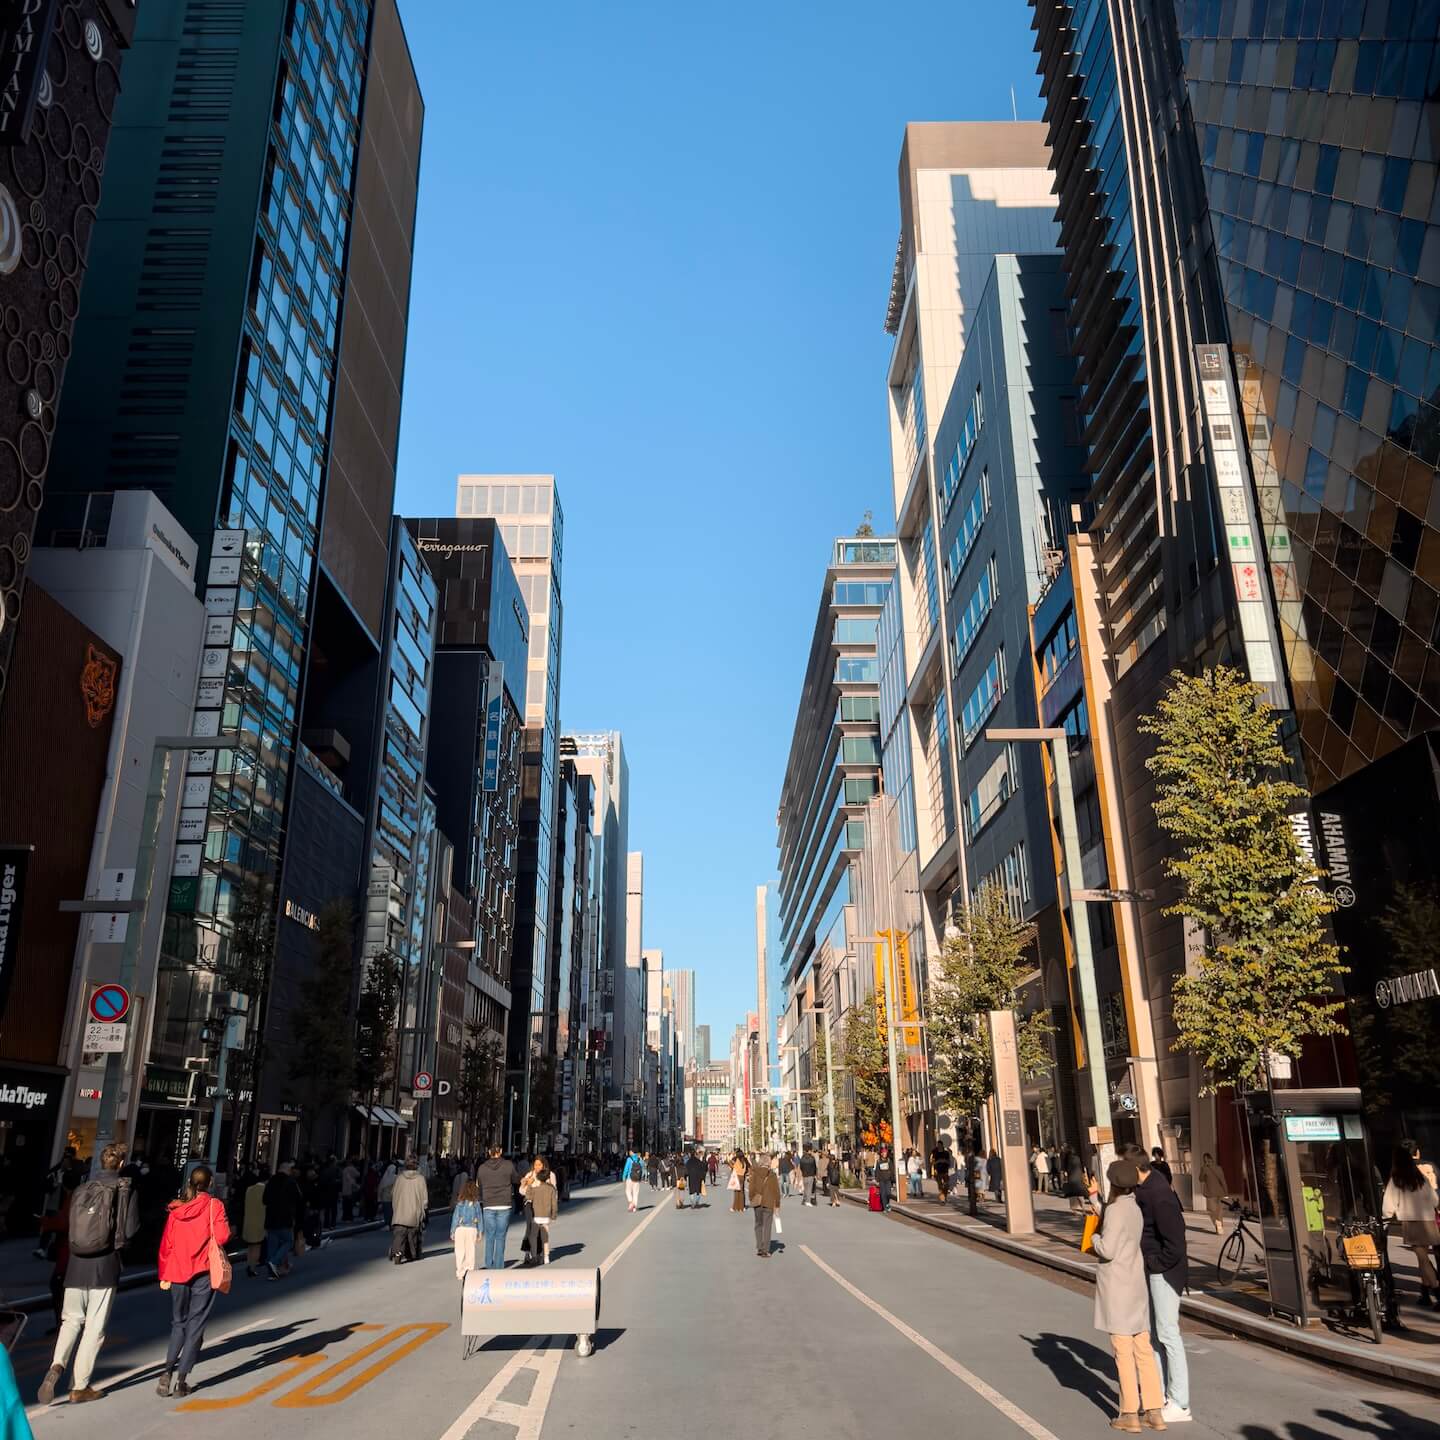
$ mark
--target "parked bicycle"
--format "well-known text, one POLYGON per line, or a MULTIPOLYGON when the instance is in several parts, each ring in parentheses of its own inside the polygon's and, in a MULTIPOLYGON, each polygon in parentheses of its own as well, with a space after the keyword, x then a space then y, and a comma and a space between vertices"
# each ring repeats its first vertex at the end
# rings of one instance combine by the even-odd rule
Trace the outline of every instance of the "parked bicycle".
POLYGON ((1351 1303, 1337 1308, 1333 1313, 1336 1318, 1353 1325, 1369 1328, 1374 1342, 1378 1345, 1382 1342, 1387 1305, 1386 1296, 1386 1221, 1374 1219, 1351 1219, 1338 1222, 1337 1233, 1345 1265, 1349 1270, 1353 1296, 1351 1303))
POLYGON ((1252 1250, 1258 1259, 1263 1258, 1264 1246, 1260 1235, 1246 1224, 1247 1220, 1258 1221, 1258 1214, 1237 1201, 1228 1201, 1228 1206, 1236 1215, 1235 1227, 1221 1244, 1216 1263, 1218 1278, 1222 1287, 1233 1284, 1244 1268, 1247 1260, 1247 1251, 1252 1250))

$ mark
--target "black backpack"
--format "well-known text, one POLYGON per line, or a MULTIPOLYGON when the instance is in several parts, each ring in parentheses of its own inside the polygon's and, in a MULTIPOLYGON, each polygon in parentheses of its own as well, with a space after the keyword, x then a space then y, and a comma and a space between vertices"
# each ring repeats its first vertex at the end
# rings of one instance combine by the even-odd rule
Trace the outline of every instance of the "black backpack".
POLYGON ((83 1257, 92 1257, 108 1254, 116 1249, 122 1191, 129 1193, 128 1179, 112 1185, 91 1179, 79 1186, 71 1199, 68 1223, 69 1248, 72 1254, 83 1257))

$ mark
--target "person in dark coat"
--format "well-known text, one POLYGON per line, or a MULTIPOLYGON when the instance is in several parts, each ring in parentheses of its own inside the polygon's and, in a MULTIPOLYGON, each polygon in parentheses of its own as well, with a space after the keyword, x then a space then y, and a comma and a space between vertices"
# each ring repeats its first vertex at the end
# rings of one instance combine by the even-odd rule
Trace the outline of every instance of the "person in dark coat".
POLYGON ((895 1162, 888 1145, 883 1143, 879 1147, 878 1157, 874 1169, 874 1182, 879 1191, 882 1210, 888 1211, 894 1193, 896 1181, 896 1169, 895 1162))
POLYGON ((1144 1220, 1141 1242, 1150 1294, 1154 1333, 1164 1359, 1166 1399, 1160 1416, 1168 1423, 1191 1420, 1188 1365, 1179 1324, 1181 1296, 1188 1284, 1188 1260, 1185 1215, 1177 1194, 1140 1146, 1126 1146, 1126 1157, 1136 1164, 1141 1181, 1134 1194, 1144 1220))
POLYGON ((756 1252, 760 1258, 770 1258, 774 1217, 778 1214, 781 1204, 781 1191, 777 1174, 769 1167, 770 1156, 763 1153, 756 1156, 747 1176, 748 1194, 754 1217, 756 1252))
POLYGON ((271 1280, 277 1280, 290 1272, 289 1257, 293 1249, 295 1233, 303 1222, 304 1202, 300 1187, 295 1178, 295 1161, 284 1161, 266 1184, 263 1194, 267 1242, 266 1269, 271 1280))
POLYGON ((684 1166, 687 1189, 692 1201, 692 1208, 698 1208, 704 1193, 704 1186, 708 1171, 706 1162, 697 1151, 691 1150, 687 1155, 684 1166))

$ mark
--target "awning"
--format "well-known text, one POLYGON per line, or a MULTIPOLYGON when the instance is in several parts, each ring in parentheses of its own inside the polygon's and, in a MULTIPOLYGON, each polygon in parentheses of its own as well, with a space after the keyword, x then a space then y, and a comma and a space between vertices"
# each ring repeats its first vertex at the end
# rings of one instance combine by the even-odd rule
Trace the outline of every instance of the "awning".
POLYGON ((389 1128, 408 1129, 408 1122, 396 1111, 384 1106, 368 1107, 355 1104, 354 1109, 366 1122, 389 1128))

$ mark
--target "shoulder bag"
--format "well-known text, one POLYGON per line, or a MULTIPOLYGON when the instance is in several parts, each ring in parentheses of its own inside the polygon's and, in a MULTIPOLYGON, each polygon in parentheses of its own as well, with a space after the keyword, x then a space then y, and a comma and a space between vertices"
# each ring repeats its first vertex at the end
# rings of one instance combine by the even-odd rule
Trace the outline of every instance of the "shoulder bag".
POLYGON ((232 1282, 232 1268, 231 1263, 223 1248, 216 1239, 214 1231, 215 1206, 220 1202, 214 1200, 209 1213, 210 1223, 210 1238, 208 1250, 208 1268, 212 1290, 221 1294, 229 1294, 232 1282))

